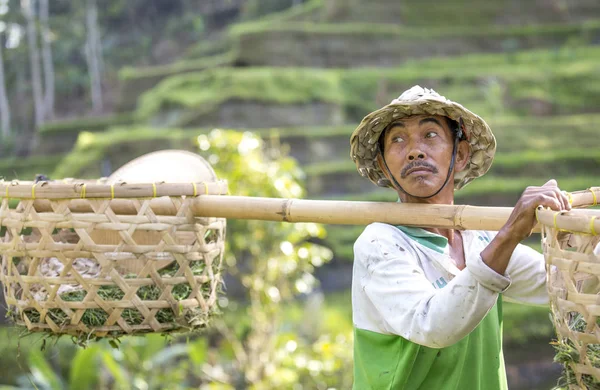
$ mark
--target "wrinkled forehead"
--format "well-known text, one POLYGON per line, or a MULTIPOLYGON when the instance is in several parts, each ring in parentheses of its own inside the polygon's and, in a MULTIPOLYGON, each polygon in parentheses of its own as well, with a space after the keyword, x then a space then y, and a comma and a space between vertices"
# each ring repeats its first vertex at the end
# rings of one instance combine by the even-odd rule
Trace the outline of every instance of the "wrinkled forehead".
POLYGON ((390 123, 384 130, 384 132, 394 129, 407 129, 411 128, 420 127, 427 125, 433 124, 445 129, 449 129, 449 118, 444 116, 436 115, 414 115, 399 119, 398 119, 390 123))

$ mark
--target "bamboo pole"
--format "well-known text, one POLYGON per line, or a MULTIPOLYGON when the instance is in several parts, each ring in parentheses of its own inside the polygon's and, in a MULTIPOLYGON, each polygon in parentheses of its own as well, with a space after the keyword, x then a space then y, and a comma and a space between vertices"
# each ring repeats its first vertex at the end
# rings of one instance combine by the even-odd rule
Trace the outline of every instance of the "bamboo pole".
MULTIPOLYGON (((329 224, 365 225, 376 222, 410 226, 467 230, 486 230, 497 231, 505 224, 512 211, 512 207, 485 207, 465 205, 442 205, 406 204, 394 202, 375 202, 270 198, 235 196, 223 196, 227 191, 225 182, 201 183, 205 192, 222 195, 202 195, 198 185, 187 183, 132 184, 120 186, 88 185, 86 190, 86 197, 115 197, 120 199, 112 199, 110 205, 116 215, 136 215, 139 207, 137 201, 127 197, 154 197, 150 206, 155 214, 169 216, 175 215, 176 209, 168 196, 187 195, 201 195, 194 197, 192 208, 194 215, 201 217, 218 217, 234 219, 248 219, 296 223, 301 222, 311 222, 329 224)), ((82 185, 63 186, 49 185, 37 187, 37 195, 47 199, 35 199, 34 206, 37 212, 53 212, 51 203, 49 199, 72 198, 69 202, 69 210, 74 213, 94 213, 88 199, 74 199, 82 196, 82 185)), ((600 187, 595 187, 587 190, 574 192, 569 194, 573 207, 595 205, 600 197, 600 187)), ((31 186, 20 185, 8 187, 11 197, 30 197, 32 190, 31 186)), ((4 186, 0 184, 0 191, 5 190, 4 186)))
MULTIPOLYGON (((498 231, 504 226, 513 210, 513 207, 487 207, 464 205, 422 204, 405 204, 393 202, 372 202, 312 200, 235 197, 203 196, 201 201, 194 204, 194 215, 208 217, 208 216, 238 219, 248 219, 297 223, 302 222, 313 222, 326 224, 365 225, 376 222, 415 227, 467 230, 481 230, 498 231)), ((600 233, 600 210, 573 210, 569 212, 558 212, 550 210, 538 210, 539 221, 552 227, 554 215, 558 213, 556 217, 558 228, 587 233, 591 233, 590 216, 597 216, 598 220, 593 221, 596 231, 600 233)), ((587 191, 590 198, 588 203, 587 194, 572 194, 574 207, 592 206, 592 195, 587 191)), ((539 233, 542 228, 538 224, 533 231, 539 233)))
POLYGON ((372 202, 260 198, 231 196, 227 197, 211 196, 203 196, 193 205, 194 215, 203 216, 288 222, 311 222, 329 224, 362 225, 378 222, 410 226, 465 229, 498 230, 506 221, 512 210, 510 207, 482 207, 462 205, 445 205, 405 204, 394 202, 372 202))

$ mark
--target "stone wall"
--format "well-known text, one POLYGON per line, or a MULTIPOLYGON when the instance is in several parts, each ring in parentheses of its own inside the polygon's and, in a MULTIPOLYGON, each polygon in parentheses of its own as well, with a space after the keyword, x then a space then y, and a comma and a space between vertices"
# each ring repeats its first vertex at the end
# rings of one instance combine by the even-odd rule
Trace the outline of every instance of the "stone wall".
POLYGON ((216 110, 206 115, 203 115, 181 124, 186 127, 213 128, 217 127, 226 128, 243 129, 279 127, 289 127, 327 125, 339 125, 345 122, 343 108, 339 105, 321 102, 313 102, 302 104, 288 104, 266 103, 255 101, 229 100, 218 106, 216 110))
POLYGON ((447 23, 455 25, 516 25, 550 23, 579 22, 589 19, 590 15, 598 14, 600 10, 600 2, 593 0, 497 0, 493 1, 485 0, 453 0, 445 1, 423 0, 371 0, 367 2, 360 0, 328 0, 322 10, 325 20, 336 22, 364 22, 398 24, 406 26, 434 26, 447 23))
POLYGON ((389 67, 397 66, 408 60, 438 56, 449 56, 473 53, 485 53, 504 52, 536 48, 553 48, 558 47, 574 39, 578 39, 592 43, 600 43, 600 28, 590 30, 585 33, 573 30, 551 30, 528 34, 520 32, 477 35, 475 34, 439 37, 427 37, 404 36, 399 33, 382 34, 351 32, 344 33, 303 29, 278 29, 250 32, 239 35, 239 47, 238 62, 250 66, 295 66, 325 68, 389 67))
POLYGON ((53 133, 40 133, 40 141, 37 145, 35 151, 34 150, 35 155, 52 155, 56 154, 67 153, 72 149, 76 142, 79 135, 79 131, 69 131, 71 132, 53 133))
POLYGON ((286 145, 289 150, 289 154, 297 160, 302 166, 324 161, 332 161, 350 159, 350 137, 353 127, 349 126, 346 134, 331 136, 323 136, 319 137, 303 136, 296 135, 292 136, 287 136, 284 130, 280 132, 281 144, 286 145))

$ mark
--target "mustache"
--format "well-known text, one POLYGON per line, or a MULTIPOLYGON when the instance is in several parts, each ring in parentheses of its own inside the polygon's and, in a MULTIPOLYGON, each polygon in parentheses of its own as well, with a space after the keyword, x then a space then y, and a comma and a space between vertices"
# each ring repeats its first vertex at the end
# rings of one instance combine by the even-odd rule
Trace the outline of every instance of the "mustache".
POLYGON ((408 171, 414 168, 419 167, 424 167, 429 169, 435 174, 439 173, 438 172, 437 168, 431 164, 428 163, 423 161, 418 161, 418 160, 410 163, 402 169, 401 174, 401 178, 406 178, 407 174, 408 171))

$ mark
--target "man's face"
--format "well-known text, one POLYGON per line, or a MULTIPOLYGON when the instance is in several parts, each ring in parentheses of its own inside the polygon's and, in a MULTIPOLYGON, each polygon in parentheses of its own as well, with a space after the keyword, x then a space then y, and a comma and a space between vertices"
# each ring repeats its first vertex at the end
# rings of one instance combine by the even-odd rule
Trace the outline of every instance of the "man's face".
MULTIPOLYGON (((436 192, 443 184, 446 179, 451 161, 454 139, 446 118, 442 116, 419 115, 406 118, 396 122, 386 131, 384 140, 384 156, 390 171, 405 191, 416 196, 428 196, 436 192)), ((457 153, 456 169, 462 169, 459 153, 457 153)), ((446 186, 453 188, 453 173, 446 186)))

